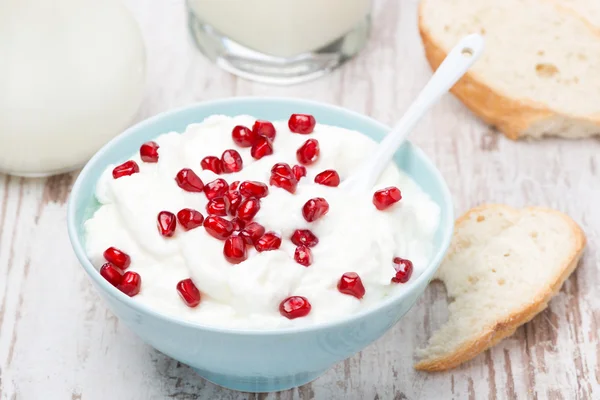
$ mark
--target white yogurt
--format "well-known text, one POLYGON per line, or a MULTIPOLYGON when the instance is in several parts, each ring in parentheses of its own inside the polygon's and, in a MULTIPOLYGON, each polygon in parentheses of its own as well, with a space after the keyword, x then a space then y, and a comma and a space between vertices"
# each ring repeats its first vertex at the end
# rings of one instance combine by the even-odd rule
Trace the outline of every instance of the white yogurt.
POLYGON ((370 12, 371 0, 203 0, 188 0, 189 5, 197 17, 203 22, 211 26, 221 33, 241 44, 257 51, 274 56, 289 57, 320 48, 343 36, 357 26, 370 12))
POLYGON ((140 166, 140 173, 117 179, 111 178, 113 166, 109 166, 98 183, 96 195, 102 206, 85 225, 87 253, 97 267, 104 263, 103 251, 112 245, 131 255, 131 269, 142 276, 142 290, 134 299, 158 311, 187 320, 222 327, 266 329, 319 323, 345 317, 380 302, 386 296, 403 291, 411 283, 393 284, 389 281, 395 274, 392 262, 394 256, 410 259, 414 265, 413 280, 426 268, 433 249, 433 237, 439 222, 439 207, 410 178, 393 166, 386 171, 373 190, 359 196, 350 196, 340 189, 314 184, 314 175, 326 169, 336 169, 343 180, 376 145, 373 141, 357 132, 318 124, 311 135, 292 134, 284 122, 276 122, 277 135, 274 142, 274 154, 258 160, 251 158, 249 149, 241 149, 234 144, 230 132, 235 125, 253 126, 254 118, 247 116, 230 117, 212 116, 202 123, 190 125, 183 134, 172 132, 157 137, 160 158, 157 164, 143 163, 137 154, 132 157, 140 166), (165 210, 175 213, 185 207, 198 209, 205 216, 206 197, 201 193, 185 192, 176 185, 174 177, 181 168, 191 167, 206 184, 220 176, 228 181, 256 180, 268 183, 271 167, 277 162, 296 164, 296 150, 309 138, 318 139, 322 151, 319 160, 308 168, 308 176, 301 179, 295 196, 278 187, 269 186, 269 195, 261 200, 261 209, 254 219, 268 230, 281 234, 284 242, 279 250, 258 253, 252 248, 246 261, 232 266, 223 256, 223 242, 212 237, 201 227, 186 232, 179 227, 172 238, 162 238, 156 229, 157 212, 165 210), (244 167, 240 173, 218 175, 200 168, 200 160, 207 155, 219 155, 228 148, 236 148, 243 157, 244 167), (295 247, 289 239, 296 229, 310 229, 320 240, 312 249, 313 263, 308 268, 296 263, 293 258, 295 247), (306 317, 289 320, 280 315, 278 308, 281 301, 291 295, 306 296, 313 308, 306 317), (344 272, 357 272, 367 290, 362 300, 338 292, 336 285, 344 272), (374 190, 393 185, 402 191, 403 200, 384 211, 378 211, 371 202, 374 190), (177 282, 190 276, 203 295, 199 307, 189 308, 181 301, 175 289, 177 282), (306 222, 300 213, 304 202, 313 197, 324 197, 330 205, 329 213, 313 223, 306 222))

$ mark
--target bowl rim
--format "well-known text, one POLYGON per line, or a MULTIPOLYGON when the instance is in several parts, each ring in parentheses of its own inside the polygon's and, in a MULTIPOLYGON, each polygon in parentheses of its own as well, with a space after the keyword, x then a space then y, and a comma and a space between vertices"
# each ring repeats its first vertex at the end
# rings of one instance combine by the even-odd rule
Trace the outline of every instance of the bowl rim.
POLYGON ((317 101, 291 97, 267 96, 243 96, 223 98, 199 102, 167 110, 134 124, 108 142, 90 158, 78 176, 72 188, 67 205, 67 224, 70 241, 76 257, 87 274, 103 292, 139 313, 146 314, 165 322, 215 333, 234 335, 255 335, 264 336, 292 334, 322 330, 347 324, 392 306, 406 298, 425 280, 430 280, 440 264, 449 247, 454 227, 454 217, 452 197, 445 180, 435 165, 420 148, 407 140, 406 144, 410 146, 412 152, 428 166, 440 184, 444 202, 440 207, 445 209, 446 221, 440 220, 440 224, 445 224, 441 246, 431 258, 426 268, 411 284, 407 291, 385 298, 377 304, 343 318, 303 326, 278 328, 262 330, 258 329, 246 329, 231 327, 221 327, 187 320, 159 312, 148 306, 140 303, 121 292, 101 277, 99 270, 94 267, 88 258, 82 243, 79 239, 75 222, 76 208, 83 183, 98 162, 118 144, 131 134, 173 114, 210 106, 243 104, 251 101, 272 102, 284 102, 297 105, 321 108, 362 121, 389 132, 391 128, 387 125, 361 113, 335 105, 317 101))

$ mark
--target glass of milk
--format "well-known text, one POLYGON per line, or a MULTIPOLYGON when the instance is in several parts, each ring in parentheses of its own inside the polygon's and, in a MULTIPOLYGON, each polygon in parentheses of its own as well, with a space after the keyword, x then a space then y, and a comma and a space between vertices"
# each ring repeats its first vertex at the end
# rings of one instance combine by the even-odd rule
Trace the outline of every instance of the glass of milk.
POLYGON ((359 52, 369 36, 371 0, 188 0, 188 5, 191 31, 200 50, 208 57, 224 69, 243 77, 267 83, 292 84, 315 78, 335 68, 359 52))

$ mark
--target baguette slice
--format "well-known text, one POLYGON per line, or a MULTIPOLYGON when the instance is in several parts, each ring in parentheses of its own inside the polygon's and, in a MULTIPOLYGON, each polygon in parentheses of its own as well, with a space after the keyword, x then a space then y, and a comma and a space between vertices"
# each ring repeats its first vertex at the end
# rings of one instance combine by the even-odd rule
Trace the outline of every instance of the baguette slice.
POLYGON ((503 205, 485 205, 469 211, 456 222, 455 233, 448 253, 436 275, 445 284, 449 298, 453 299, 449 306, 449 319, 430 339, 426 348, 417 350, 417 356, 422 359, 415 365, 416 369, 434 371, 449 369, 469 360, 506 337, 547 307, 548 302, 575 268, 582 254, 586 240, 583 232, 577 224, 566 215, 554 210, 539 208, 514 209, 503 205))
POLYGON ((482 33, 486 39, 485 52, 470 70, 451 90, 466 106, 488 123, 494 125, 512 140, 521 137, 561 136, 568 138, 581 138, 600 134, 600 44, 600 1, 594 0, 422 0, 419 11, 419 27, 427 58, 432 68, 436 69, 452 47, 464 36, 471 33, 482 33))

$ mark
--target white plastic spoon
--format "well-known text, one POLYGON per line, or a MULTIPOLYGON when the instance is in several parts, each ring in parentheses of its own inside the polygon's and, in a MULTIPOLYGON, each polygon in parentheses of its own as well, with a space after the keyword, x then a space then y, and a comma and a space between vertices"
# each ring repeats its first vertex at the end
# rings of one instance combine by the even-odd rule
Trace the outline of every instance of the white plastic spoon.
POLYGON ((371 189, 390 162, 397 150, 403 143, 416 124, 421 118, 465 73, 468 69, 482 54, 484 46, 484 38, 478 34, 472 34, 464 38, 453 48, 401 119, 380 143, 375 151, 359 168, 357 172, 342 182, 341 187, 347 190, 357 192, 371 189))

